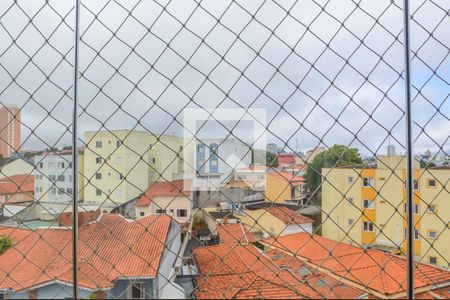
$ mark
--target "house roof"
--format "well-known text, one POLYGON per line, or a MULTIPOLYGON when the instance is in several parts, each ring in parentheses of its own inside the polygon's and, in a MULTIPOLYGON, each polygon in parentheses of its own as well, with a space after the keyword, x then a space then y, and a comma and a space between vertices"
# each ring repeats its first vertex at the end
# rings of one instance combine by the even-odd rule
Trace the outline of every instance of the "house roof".
POLYGON ((185 184, 190 186, 189 182, 182 180, 177 180, 175 181, 158 181, 151 184, 147 189, 143 195, 138 198, 137 205, 139 207, 146 206, 150 205, 153 197, 163 196, 172 197, 182 196, 189 197, 191 192, 185 189, 185 184))
POLYGON ((255 171, 265 171, 269 168, 267 166, 257 165, 251 165, 249 166, 237 169, 236 172, 240 172, 255 171))
POLYGON ((300 277, 288 270, 282 269, 278 266, 266 255, 253 245, 227 244, 223 244, 214 246, 201 247, 194 250, 194 257, 199 273, 195 278, 196 286, 194 293, 195 298, 221 299, 219 298, 270 298, 274 299, 303 298, 325 298, 319 292, 314 290, 307 281, 302 281, 300 277))
POLYGON ((217 230, 221 243, 236 243, 243 244, 254 243, 257 241, 252 234, 248 230, 245 226, 240 223, 235 224, 223 225, 218 226, 217 230))
POLYGON ((299 184, 304 182, 304 178, 301 176, 296 176, 290 173, 286 172, 278 172, 280 171, 276 172, 269 173, 265 176, 270 176, 288 181, 292 184, 299 184))
POLYGON ((265 210, 275 217, 280 220, 285 224, 287 225, 294 224, 300 224, 313 223, 313 220, 303 215, 296 211, 294 211, 284 206, 278 206, 274 207, 269 207, 265 208, 265 210))
POLYGON ((35 180, 33 174, 20 174, 0 179, 0 195, 9 195, 19 193, 34 193, 34 186, 35 180))
MULTIPOLYGON (((335 241, 319 236, 309 234, 305 232, 282 236, 275 239, 269 239, 262 241, 265 245, 283 250, 287 253, 295 254, 295 257, 313 266, 331 273, 344 279, 352 282, 356 285, 371 290, 372 292, 384 295, 393 295, 399 293, 404 293, 406 289, 406 269, 407 263, 404 257, 396 256, 382 251, 371 249, 367 250, 362 248, 335 241)), ((415 288, 430 287, 435 284, 446 283, 450 283, 450 272, 426 264, 418 263, 416 269, 414 282, 415 288)))
MULTIPOLYGON (((156 276, 171 222, 170 216, 162 215, 152 215, 133 221, 126 220, 122 216, 114 214, 104 214, 96 221, 81 226, 79 232, 80 286, 88 289, 111 288, 114 281, 123 277, 139 277, 144 278, 156 276)), ((14 239, 14 245, 0 255, 0 289, 10 289, 17 291, 55 281, 71 282, 70 272, 72 257, 72 230, 64 228, 53 228, 32 230, 22 230, 0 227, 0 232, 6 233, 14 239)))
POLYGON ((281 268, 287 268, 302 280, 307 281, 313 290, 320 294, 321 298, 330 299, 355 299, 364 296, 365 293, 355 288, 345 284, 324 273, 319 271, 314 267, 309 266, 303 262, 279 250, 275 249, 265 253, 275 264, 281 268))

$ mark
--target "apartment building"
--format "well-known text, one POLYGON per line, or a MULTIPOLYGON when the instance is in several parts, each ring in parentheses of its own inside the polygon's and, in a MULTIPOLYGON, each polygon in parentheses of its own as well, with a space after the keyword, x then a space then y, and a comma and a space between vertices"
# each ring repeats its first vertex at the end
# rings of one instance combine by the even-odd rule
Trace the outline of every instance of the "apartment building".
MULTIPOLYGON (((399 253, 407 247, 405 242, 406 222, 405 158, 401 156, 378 156, 376 167, 350 166, 322 170, 323 181, 322 190, 322 235, 332 240, 381 249, 395 253, 399 253)), ((448 243, 450 232, 446 228, 450 217, 449 186, 450 168, 439 167, 424 169, 419 168, 420 164, 416 160, 414 174, 414 203, 415 241, 414 246, 416 259, 426 263, 447 267, 450 260, 450 250, 448 243)))
POLYGON ((35 157, 36 166, 34 171, 35 183, 35 199, 41 202, 62 203, 69 203, 71 199, 73 179, 72 170, 72 150, 67 151, 53 152, 47 152, 40 156, 35 157))
POLYGON ((124 203, 143 194, 153 181, 171 180, 175 177, 182 177, 183 172, 182 149, 183 142, 179 137, 167 135, 155 136, 143 131, 117 130, 111 131, 94 131, 85 133, 84 168, 84 186, 85 202, 100 203, 113 206, 124 203))
POLYGON ((20 121, 21 115, 19 107, 15 105, 0 105, 0 155, 7 157, 13 156, 20 148, 20 121))

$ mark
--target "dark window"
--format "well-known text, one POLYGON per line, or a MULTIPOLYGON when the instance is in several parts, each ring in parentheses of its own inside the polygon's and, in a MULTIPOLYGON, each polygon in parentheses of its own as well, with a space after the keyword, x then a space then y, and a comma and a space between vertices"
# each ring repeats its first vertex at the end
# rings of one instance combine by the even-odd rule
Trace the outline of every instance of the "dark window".
POLYGON ((178 209, 177 212, 177 217, 186 217, 187 215, 187 210, 185 209, 178 209))
POLYGON ((102 174, 100 173, 96 173, 96 179, 102 179, 102 174))
POLYGON ((145 216, 145 213, 144 212, 140 212, 140 216, 145 216))
POLYGON ((96 189, 96 194, 97 196, 101 196, 102 194, 101 190, 100 189, 96 189))
POLYGON ((101 148, 102 146, 102 142, 100 141, 96 141, 96 148, 101 148))
POLYGON ((101 164, 102 162, 102 158, 100 157, 96 157, 96 162, 97 164, 101 164))

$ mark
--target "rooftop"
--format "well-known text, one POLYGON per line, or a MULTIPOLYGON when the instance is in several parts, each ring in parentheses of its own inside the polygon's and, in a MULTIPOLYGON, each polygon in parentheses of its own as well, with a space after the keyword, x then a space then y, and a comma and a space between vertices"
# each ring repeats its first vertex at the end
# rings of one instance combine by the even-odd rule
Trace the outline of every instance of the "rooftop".
MULTIPOLYGON (((198 248, 194 250, 194 258, 200 275, 195 277, 196 287, 194 294, 196 298, 218 299, 223 298, 229 299, 234 298, 270 298, 274 299, 303 298, 325 298, 319 292, 313 289, 307 281, 302 281, 300 276, 278 266, 266 255, 253 245, 225 244, 211 246, 198 248)), ((353 291, 352 296, 362 294, 349 288, 349 292, 353 291)))
POLYGON ((280 206, 276 207, 273 207, 265 208, 265 210, 278 219, 281 220, 284 224, 288 225, 293 224, 298 224, 313 223, 313 220, 303 215, 297 211, 294 211, 284 206, 280 206))
POLYGON ((9 195, 19 193, 34 193, 34 184, 35 180, 33 174, 20 174, 1 179, 0 180, 0 195, 9 195))
POLYGON ((300 183, 304 181, 304 178, 301 176, 296 176, 290 173, 286 172, 274 172, 270 173, 267 173, 266 177, 270 177, 269 176, 277 178, 283 179, 290 182, 291 183, 300 183))
POLYGON ((175 181, 158 181, 151 184, 147 189, 143 195, 138 198, 137 205, 139 207, 146 206, 150 205, 153 197, 162 197, 160 196, 173 197, 181 196, 190 197, 190 191, 185 190, 185 185, 190 184, 189 182, 182 180, 177 180, 175 181))
POLYGON ((235 243, 244 244, 255 243, 256 239, 254 237, 248 230, 245 226, 240 223, 235 224, 223 225, 218 226, 217 230, 221 243, 235 243))
MULTIPOLYGON (((269 239, 262 241, 263 244, 272 248, 276 248, 290 255, 295 254, 295 257, 308 264, 322 271, 327 272, 351 282, 355 286, 362 290, 367 290, 371 293, 377 296, 390 296, 405 293, 406 285, 406 269, 407 263, 404 257, 397 256, 378 250, 371 249, 367 250, 362 248, 331 240, 320 236, 312 235, 303 232, 289 235, 281 236, 275 239, 269 239)), ((415 288, 423 288, 432 289, 434 285, 446 283, 450 284, 450 272, 426 264, 418 263, 416 268, 415 277, 415 288)))
MULTIPOLYGON (((79 283, 81 287, 92 290, 100 288, 108 289, 112 287, 112 282, 123 277, 155 277, 159 267, 159 262, 164 250, 164 246, 171 222, 168 216, 153 215, 141 218, 135 221, 129 221, 117 214, 104 214, 96 221, 81 226, 79 232, 79 242, 80 274, 79 283)), ((38 285, 50 284, 56 280, 71 284, 71 270, 72 250, 70 246, 72 238, 72 230, 64 228, 55 228, 30 230, 0 227, 0 233, 13 237, 14 245, 0 255, 0 289, 10 289, 14 291, 20 291, 38 285)))

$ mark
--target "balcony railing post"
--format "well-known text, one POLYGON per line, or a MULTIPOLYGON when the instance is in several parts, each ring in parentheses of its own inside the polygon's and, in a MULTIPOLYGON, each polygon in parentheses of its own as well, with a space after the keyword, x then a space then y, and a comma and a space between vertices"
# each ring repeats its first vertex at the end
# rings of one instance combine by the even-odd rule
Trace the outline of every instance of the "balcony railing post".
POLYGON ((79 299, 78 280, 78 251, 77 253, 78 245, 78 158, 77 135, 78 105, 78 90, 79 68, 79 60, 80 18, 80 0, 75 0, 75 26, 74 59, 74 71, 73 92, 72 141, 72 196, 73 202, 72 221, 73 243, 72 241, 73 249, 73 295, 74 299, 79 299))
POLYGON ((411 90, 411 84, 410 43, 410 25, 409 0, 404 0, 404 6, 403 10, 404 16, 404 25, 403 29, 404 37, 404 48, 405 70, 405 98, 406 138, 406 191, 407 213, 407 238, 407 289, 408 299, 414 299, 414 217, 413 212, 414 204, 413 181, 414 183, 413 168, 413 152, 412 129, 412 113, 411 90))

